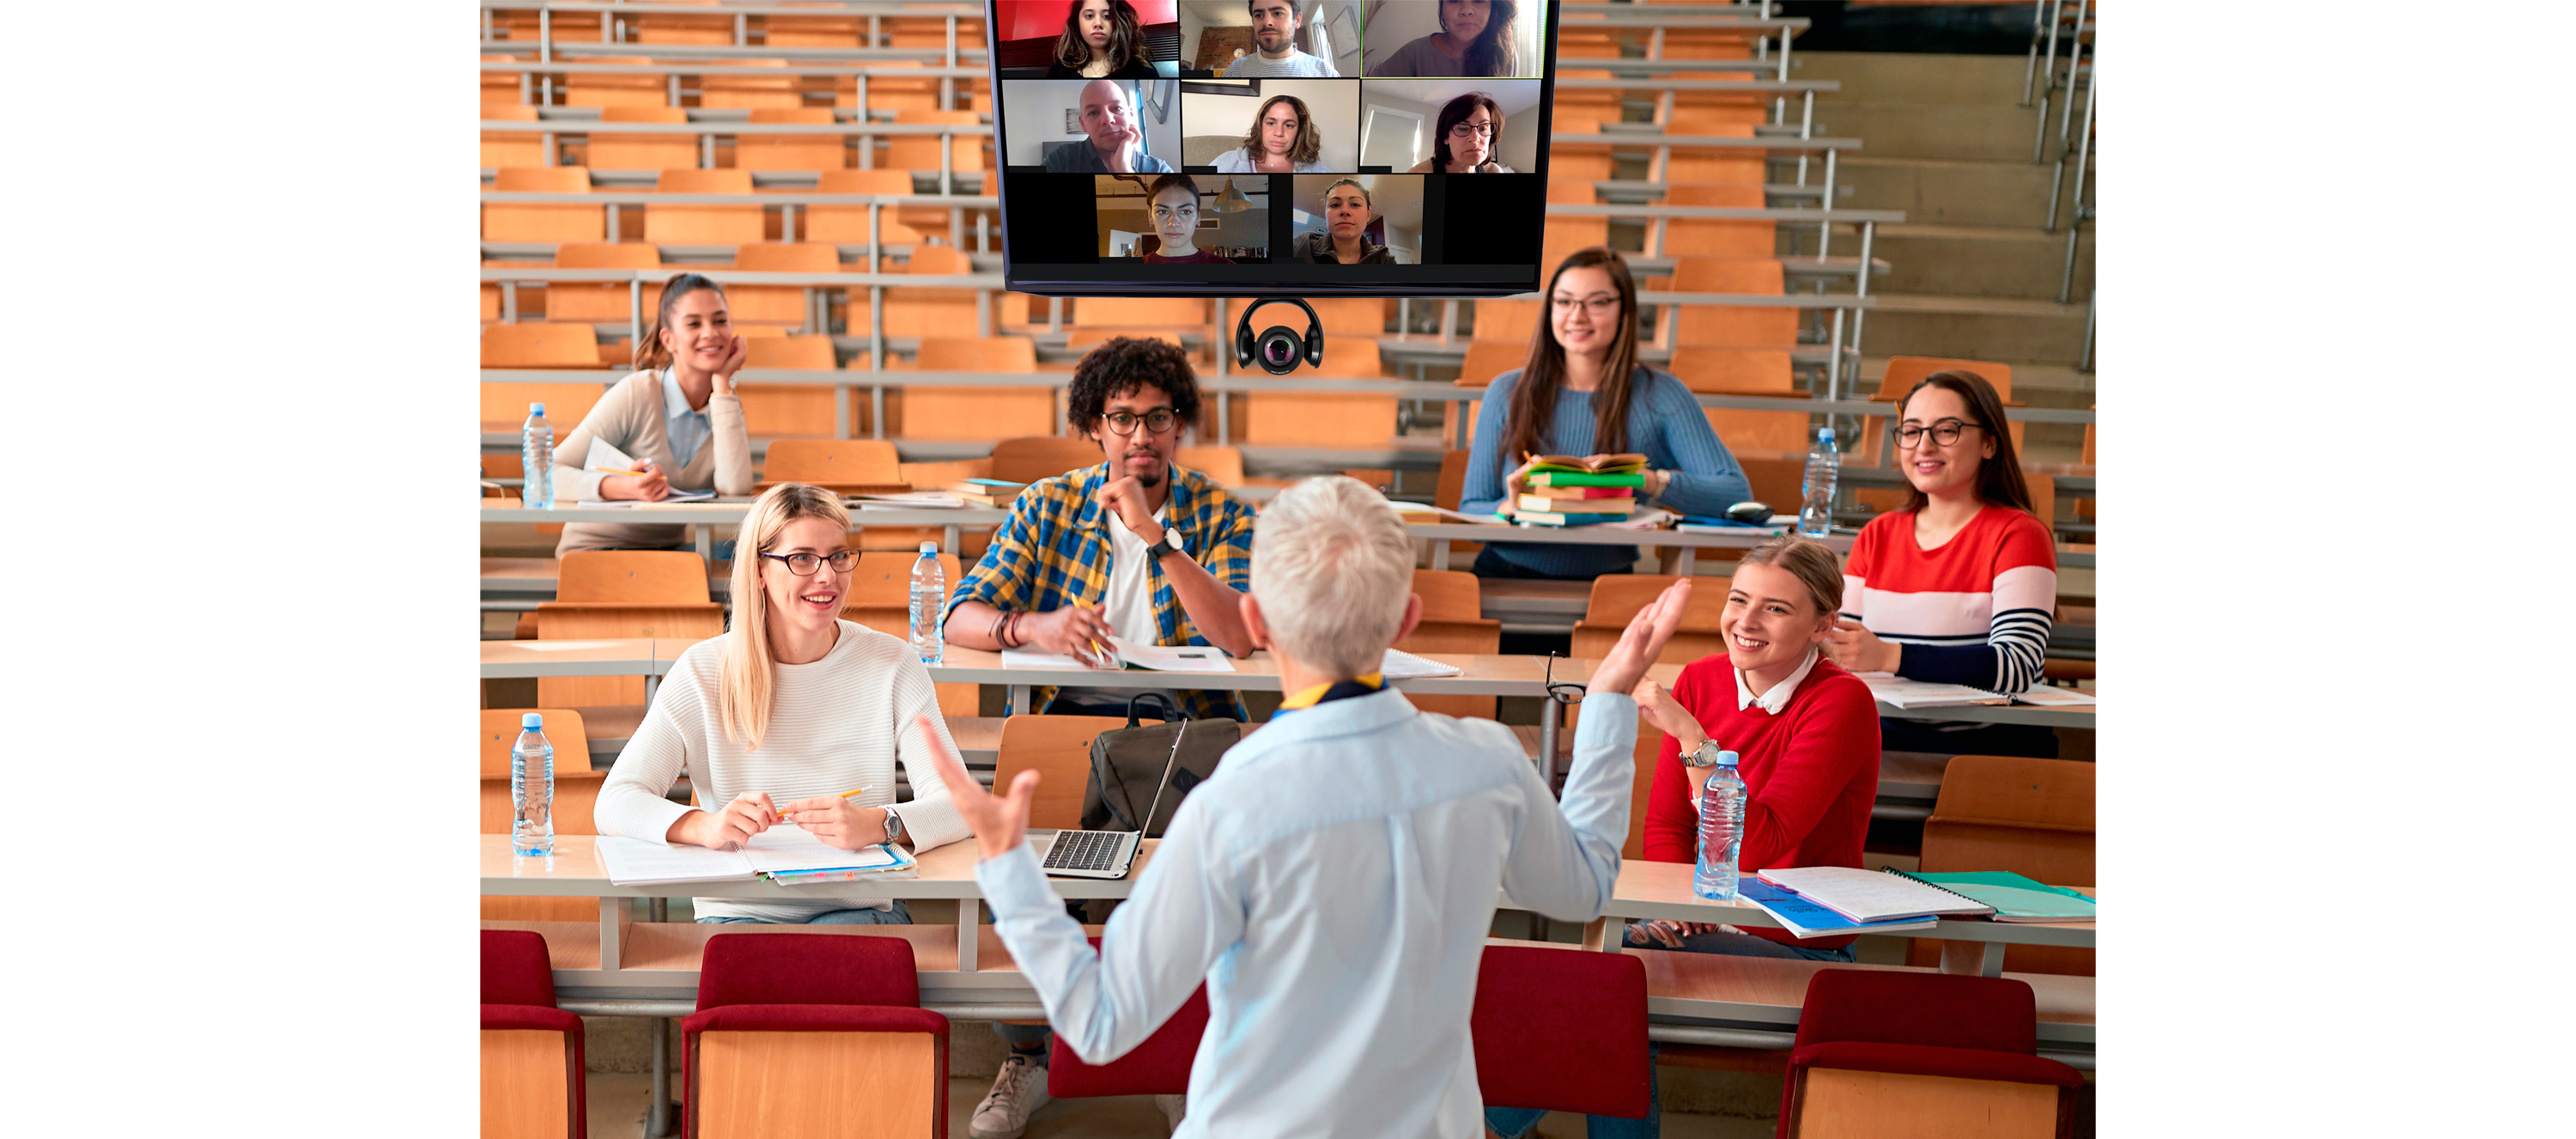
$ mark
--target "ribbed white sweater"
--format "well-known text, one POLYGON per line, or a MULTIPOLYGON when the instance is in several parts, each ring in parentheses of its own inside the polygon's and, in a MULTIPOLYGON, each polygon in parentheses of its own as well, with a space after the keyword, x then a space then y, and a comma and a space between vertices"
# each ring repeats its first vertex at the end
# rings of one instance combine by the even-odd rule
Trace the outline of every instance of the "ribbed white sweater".
MULTIPOLYGON (((723 636, 703 641, 683 652, 661 684, 643 722, 613 765, 595 805, 598 832, 662 842, 673 823, 692 809, 662 797, 682 772, 689 774, 700 804, 714 808, 747 791, 766 792, 776 804, 866 787, 856 801, 871 806, 895 805, 916 851, 927 850, 970 836, 933 764, 909 726, 915 715, 928 715, 952 750, 928 674, 905 641, 843 620, 838 641, 824 659, 801 665, 778 665, 773 709, 762 745, 751 753, 723 730, 719 700, 723 636), (895 760, 900 755, 915 798, 894 804, 895 760)), ((799 923, 830 909, 887 908, 885 900, 828 898, 776 903, 702 897, 695 902, 696 914, 799 923)))

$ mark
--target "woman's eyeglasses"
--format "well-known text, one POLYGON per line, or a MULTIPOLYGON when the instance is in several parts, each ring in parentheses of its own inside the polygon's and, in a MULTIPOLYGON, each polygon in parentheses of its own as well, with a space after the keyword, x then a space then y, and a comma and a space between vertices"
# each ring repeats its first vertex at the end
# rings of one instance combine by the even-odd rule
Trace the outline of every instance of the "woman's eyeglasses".
POLYGON ((1177 420, 1176 414, 1168 409, 1155 409, 1141 416, 1122 411, 1108 413, 1104 416, 1112 433, 1121 436, 1132 435, 1140 421, 1150 434, 1159 435, 1172 429, 1177 420))
POLYGON ((1489 139, 1495 134, 1495 127, 1490 123, 1476 123, 1462 122, 1453 125, 1450 130, 1451 137, 1462 140, 1478 137, 1489 139))
POLYGON ((859 556, 859 552, 845 549, 828 555, 818 555, 806 552, 780 555, 763 552, 760 557, 784 562, 792 574, 799 576, 813 576, 821 564, 828 562, 836 573, 846 573, 854 566, 859 556))
POLYGON ((1915 424, 1901 425, 1896 432, 1897 442, 1900 448, 1911 449, 1919 446, 1927 431, 1937 445, 1948 446, 1957 443, 1964 428, 1983 426, 1953 418, 1944 418, 1935 422, 1927 427, 1915 424))

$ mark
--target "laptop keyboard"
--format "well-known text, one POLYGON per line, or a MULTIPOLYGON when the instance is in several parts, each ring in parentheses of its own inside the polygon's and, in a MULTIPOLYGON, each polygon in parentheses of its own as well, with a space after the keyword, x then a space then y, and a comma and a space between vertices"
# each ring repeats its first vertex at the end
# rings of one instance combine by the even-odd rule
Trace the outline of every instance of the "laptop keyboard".
POLYGON ((1067 830, 1059 832, 1042 865, 1045 869, 1059 870, 1108 871, 1114 869, 1116 857, 1127 833, 1067 830))

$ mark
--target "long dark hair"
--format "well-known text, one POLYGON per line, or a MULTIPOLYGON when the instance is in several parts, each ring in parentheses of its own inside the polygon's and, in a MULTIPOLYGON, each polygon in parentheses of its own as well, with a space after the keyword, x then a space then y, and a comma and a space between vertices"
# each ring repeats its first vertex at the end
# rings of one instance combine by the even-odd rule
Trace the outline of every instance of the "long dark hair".
MULTIPOLYGON (((1939 387, 1958 394, 1976 420, 1974 427, 1996 443, 1996 455, 1981 460, 1974 492, 1985 503, 2008 506, 2036 515, 2035 507, 2017 457, 2001 400, 1991 383, 1973 372, 1952 369, 1933 373, 1914 385, 1900 402, 1897 420, 1901 423, 1904 406, 1926 387, 1939 387)), ((1929 496, 1909 481, 1903 511, 1919 511, 1928 504, 1929 496)))
MULTIPOLYGON (((1513 26, 1518 10, 1517 0, 1489 0, 1488 21, 1461 61, 1463 75, 1475 77, 1513 76, 1519 73, 1513 26)), ((1445 6, 1450 0, 1438 0, 1444 10, 1441 16, 1442 30, 1445 35, 1445 6)), ((1496 110, 1498 131, 1500 112, 1496 110)))
POLYGON ((1504 115, 1495 99, 1485 92, 1471 91, 1454 98, 1444 105, 1436 120, 1434 164, 1431 173, 1447 173, 1451 158, 1447 140, 1453 127, 1467 119, 1479 105, 1489 110, 1493 132, 1488 161, 1495 161, 1489 156, 1498 153, 1504 125, 1504 115))
POLYGON ((1632 394, 1631 379, 1637 365, 1637 294, 1633 278, 1621 253, 1599 245, 1572 253, 1556 268, 1541 299, 1542 311, 1533 333, 1530 351, 1510 396, 1502 438, 1507 467, 1516 465, 1520 456, 1545 452, 1543 443, 1566 372, 1564 348, 1555 338, 1551 316, 1556 281, 1571 268, 1598 267, 1606 270, 1620 299, 1621 315, 1593 400, 1596 416, 1593 451, 1607 455, 1625 450, 1625 425, 1632 394))
POLYGON ((712 290, 722 297, 723 291, 717 283, 704 275, 692 272, 681 272, 669 278, 663 286, 658 300, 655 319, 633 347, 633 360, 636 370, 655 370, 670 366, 672 355, 663 343, 661 333, 670 325, 673 308, 678 301, 690 293, 701 290, 712 290))
MULTIPOLYGON (((1144 58, 1145 53, 1138 12, 1128 0, 1110 0, 1111 33, 1106 50, 1111 73, 1123 69, 1132 61, 1144 58)), ((1067 68, 1079 70, 1093 61, 1089 42, 1080 34, 1077 24, 1082 9, 1089 0, 1073 0, 1055 48, 1056 60, 1067 68)))

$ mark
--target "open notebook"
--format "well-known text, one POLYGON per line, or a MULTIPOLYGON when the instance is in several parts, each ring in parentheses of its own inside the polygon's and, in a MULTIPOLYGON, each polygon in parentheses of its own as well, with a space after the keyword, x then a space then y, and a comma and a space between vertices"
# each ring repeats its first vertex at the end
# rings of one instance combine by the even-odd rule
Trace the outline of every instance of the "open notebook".
POLYGON ((719 851, 692 845, 668 845, 620 836, 598 836, 595 847, 612 881, 620 887, 742 880, 766 874, 783 883, 787 877, 842 872, 839 876, 805 880, 853 880, 861 876, 877 877, 900 876, 918 868, 909 853, 886 843, 850 851, 832 847, 793 824, 780 824, 752 837, 740 851, 719 851))

